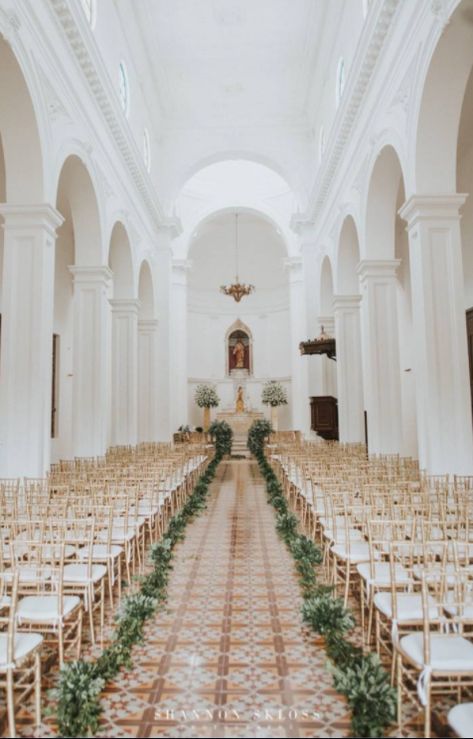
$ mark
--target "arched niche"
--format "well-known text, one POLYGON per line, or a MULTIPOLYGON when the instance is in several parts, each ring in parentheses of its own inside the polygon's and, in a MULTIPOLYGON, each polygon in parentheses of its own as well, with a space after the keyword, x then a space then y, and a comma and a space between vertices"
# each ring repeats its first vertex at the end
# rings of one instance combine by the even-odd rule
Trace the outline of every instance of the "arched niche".
POLYGON ((237 319, 228 330, 225 337, 226 369, 226 374, 231 375, 233 370, 246 370, 249 376, 253 374, 253 339, 251 331, 242 321, 237 319), (243 345, 244 350, 239 351, 238 349, 238 344, 243 345), (244 365, 239 367, 239 360, 244 365))

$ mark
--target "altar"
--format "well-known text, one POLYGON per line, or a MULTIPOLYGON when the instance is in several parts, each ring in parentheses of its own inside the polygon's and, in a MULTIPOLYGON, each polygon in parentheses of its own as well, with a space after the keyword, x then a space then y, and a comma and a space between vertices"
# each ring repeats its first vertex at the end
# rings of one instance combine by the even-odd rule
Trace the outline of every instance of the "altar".
POLYGON ((233 410, 225 410, 217 413, 217 421, 225 421, 229 424, 233 431, 235 436, 246 436, 252 423, 256 420, 264 419, 264 415, 262 412, 252 411, 245 411, 238 413, 233 410))

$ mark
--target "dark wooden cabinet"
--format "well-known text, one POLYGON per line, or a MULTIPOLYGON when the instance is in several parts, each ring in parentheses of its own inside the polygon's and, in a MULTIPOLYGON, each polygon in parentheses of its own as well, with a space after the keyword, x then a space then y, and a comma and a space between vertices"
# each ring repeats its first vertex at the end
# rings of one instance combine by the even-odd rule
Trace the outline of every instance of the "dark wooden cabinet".
POLYGON ((473 413, 473 307, 466 312, 467 333, 468 349, 470 372, 471 401, 472 403, 472 415, 473 413))
POLYGON ((337 399, 332 396, 313 396, 311 399, 311 429, 326 440, 339 440, 338 417, 338 406, 337 399))

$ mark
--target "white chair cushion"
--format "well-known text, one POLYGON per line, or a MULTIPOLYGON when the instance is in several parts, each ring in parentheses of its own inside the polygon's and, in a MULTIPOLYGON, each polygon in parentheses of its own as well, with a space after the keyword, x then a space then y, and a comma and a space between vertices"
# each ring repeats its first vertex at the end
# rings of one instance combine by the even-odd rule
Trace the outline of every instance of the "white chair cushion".
POLYGON ((0 610, 2 610, 9 607, 11 602, 11 600, 10 596, 4 596, 0 597, 0 610))
MULTIPOLYGON (((430 637, 431 659, 430 665, 435 672, 442 672, 473 673, 473 644, 462 636, 457 634, 442 634, 432 633, 430 637)), ((400 638, 399 650, 421 669, 424 665, 423 644, 423 632, 416 632, 400 638)))
POLYGON ((355 563, 370 561, 370 550, 368 542, 361 542, 355 541, 351 543, 348 551, 345 544, 337 544, 331 547, 331 550, 335 556, 342 560, 346 560, 355 563))
MULTIPOLYGON (((17 632, 14 641, 14 662, 18 663, 39 646, 43 642, 43 637, 41 634, 33 633, 25 633, 17 632)), ((8 634, 2 633, 0 636, 0 671, 5 671, 8 666, 7 661, 8 651, 7 653, 8 638, 8 634)))
POLYGON ((79 596, 64 596, 62 614, 58 614, 58 600, 57 596, 44 595, 42 596, 26 596, 19 601, 17 612, 17 619, 19 624, 24 623, 58 623, 60 619, 70 614, 81 602, 79 596))
MULTIPOLYGON (((374 568, 373 577, 371 574, 370 562, 365 562, 357 565, 357 570, 361 577, 369 584, 373 585, 386 586, 391 584, 391 571, 389 562, 378 562, 374 563, 374 568)), ((395 583, 408 583, 411 579, 408 571, 400 564, 395 564, 395 583)))
MULTIPOLYGON (((404 593, 402 592, 397 594, 397 619, 399 623, 406 622, 421 622, 423 619, 422 597, 420 593, 404 593)), ((375 607, 389 619, 393 618, 392 605, 392 594, 389 592, 380 592, 375 594, 374 601, 375 607)), ((432 620, 438 617, 438 607, 433 598, 429 595, 429 616, 432 620)))
POLYGON ((473 730, 473 702, 460 704, 451 709, 448 714, 448 722, 452 728, 459 737, 471 737, 473 730))
MULTIPOLYGON (((94 544, 92 547, 92 551, 91 555, 93 561, 101 561, 118 558, 124 551, 123 547, 116 545, 112 545, 109 547, 105 544, 94 544)), ((81 558, 88 558, 88 547, 85 547, 77 552, 81 558)))
POLYGON ((347 540, 347 536, 350 542, 355 541, 365 541, 365 540, 361 531, 357 529, 350 529, 347 531, 341 528, 337 530, 336 535, 332 530, 328 528, 323 530, 323 538, 333 541, 337 543, 343 543, 347 540))
POLYGON ((95 583, 101 580, 107 574, 107 570, 106 566, 99 564, 93 564, 91 568, 90 577, 89 579, 88 565, 84 564, 72 564, 64 566, 64 571, 63 580, 65 584, 76 583, 87 583, 91 581, 95 583))

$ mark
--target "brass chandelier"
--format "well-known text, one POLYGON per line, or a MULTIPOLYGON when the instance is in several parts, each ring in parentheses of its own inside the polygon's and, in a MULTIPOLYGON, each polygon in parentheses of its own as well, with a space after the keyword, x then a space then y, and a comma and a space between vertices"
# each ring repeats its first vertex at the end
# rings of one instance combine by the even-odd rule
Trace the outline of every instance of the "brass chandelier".
POLYGON ((238 247, 238 211, 235 214, 235 255, 236 275, 235 282, 228 286, 221 286, 220 291, 224 294, 233 297, 236 302, 240 302, 243 297, 251 294, 255 289, 253 285, 240 283, 238 274, 239 272, 238 247))

